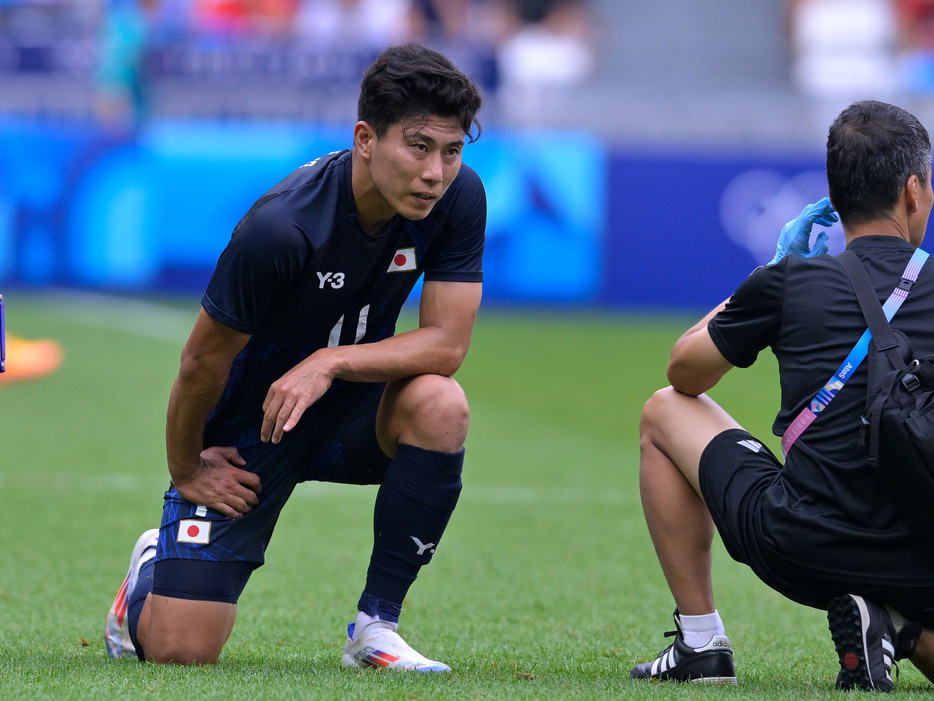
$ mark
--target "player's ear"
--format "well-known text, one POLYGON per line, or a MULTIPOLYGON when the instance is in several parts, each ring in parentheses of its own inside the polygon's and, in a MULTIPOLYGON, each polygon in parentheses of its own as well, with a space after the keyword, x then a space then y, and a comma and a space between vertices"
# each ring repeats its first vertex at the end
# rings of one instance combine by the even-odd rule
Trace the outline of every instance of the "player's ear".
POLYGON ((913 174, 907 180, 903 193, 903 197, 909 216, 920 210, 920 202, 923 186, 917 175, 913 174))
POLYGON ((363 157, 369 158, 374 144, 376 140, 376 133, 366 121, 358 121, 354 127, 354 147, 363 157))

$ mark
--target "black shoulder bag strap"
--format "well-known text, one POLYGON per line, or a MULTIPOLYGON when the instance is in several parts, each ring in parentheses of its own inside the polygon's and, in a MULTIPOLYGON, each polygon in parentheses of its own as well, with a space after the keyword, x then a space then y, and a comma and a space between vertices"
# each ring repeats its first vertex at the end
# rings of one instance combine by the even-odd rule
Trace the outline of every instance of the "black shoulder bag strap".
POLYGON ((900 282, 880 308, 874 289, 859 259, 851 252, 846 252, 839 257, 857 296, 867 322, 877 316, 876 311, 881 317, 881 328, 877 318, 873 329, 867 328, 837 370, 808 404, 804 406, 784 432, 781 443, 782 454, 785 458, 797 440, 837 394, 865 358, 874 332, 879 335, 883 346, 891 346, 886 352, 897 354, 896 348, 896 337, 887 323, 898 310, 928 257, 928 253, 918 247, 913 254, 904 271, 900 282), (863 281, 861 286, 856 280, 863 281))
MULTIPOLYGON (((839 258, 856 295, 861 309, 870 331, 877 350, 886 353, 894 368, 901 370, 906 365, 896 350, 898 343, 866 270, 854 252, 847 250, 842 253, 839 258)), ((903 290, 906 298, 914 281, 903 277, 896 289, 903 290)))
MULTIPOLYGON (((886 355, 893 368, 897 371, 904 370, 907 366, 898 351, 898 342, 863 264, 852 251, 847 250, 839 256, 845 272, 855 292, 864 317, 868 325, 876 350, 886 355)), ((862 424, 861 439, 869 446, 869 464, 874 467, 878 467, 878 452, 881 410, 883 403, 890 393, 900 373, 896 372, 887 374, 884 385, 877 392, 861 418, 862 424)), ((906 298, 915 280, 903 275, 895 293, 901 292, 906 298)), ((870 381, 867 385, 867 402, 872 398, 873 388, 870 381)))

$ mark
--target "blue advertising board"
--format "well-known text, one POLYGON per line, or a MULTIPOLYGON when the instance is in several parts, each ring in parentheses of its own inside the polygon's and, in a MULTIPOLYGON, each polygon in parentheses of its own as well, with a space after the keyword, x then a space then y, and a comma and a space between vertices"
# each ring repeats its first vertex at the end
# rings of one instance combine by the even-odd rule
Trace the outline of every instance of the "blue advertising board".
MULTIPOLYGON (((771 259, 779 229, 805 205, 827 194, 822 164, 816 157, 668 153, 610 149, 590 135, 564 132, 510 132, 491 130, 465 149, 465 160, 482 176, 489 201, 484 295, 487 302, 649 309, 696 309, 716 305, 756 266, 771 259)), ((349 146, 351 127, 288 126, 209 122, 155 122, 131 137, 119 139, 88 126, 46 125, 0 121, 0 286, 73 286, 115 290, 202 290, 237 221, 259 196, 297 167, 319 155, 349 146)), ((843 248, 839 224, 831 230, 831 252, 843 248)))
MULTIPOLYGON (((0 124, 0 171, 8 176, 0 182, 0 283, 37 285, 53 284, 126 289, 202 289, 235 224, 258 197, 297 167, 322 154, 348 146, 352 128, 285 127, 201 122, 157 122, 132 139, 114 140, 92 132, 41 130, 17 123, 0 124)), ((597 141, 584 135, 539 133, 507 134, 493 132, 465 148, 465 160, 483 177, 488 195, 488 241, 484 264, 486 299, 510 301, 587 302, 599 292, 605 204, 604 152, 597 141)))
MULTIPOLYGON (((827 188, 823 165, 816 157, 782 158, 771 156, 708 154, 626 153, 614 153, 609 160, 608 197, 604 284, 599 301, 606 304, 640 308, 686 309, 711 308, 725 299, 754 268, 769 261, 773 257, 777 238, 783 224, 796 216, 805 205, 826 196, 827 188)), ((844 248, 842 230, 838 224, 830 229, 832 254, 844 248)))

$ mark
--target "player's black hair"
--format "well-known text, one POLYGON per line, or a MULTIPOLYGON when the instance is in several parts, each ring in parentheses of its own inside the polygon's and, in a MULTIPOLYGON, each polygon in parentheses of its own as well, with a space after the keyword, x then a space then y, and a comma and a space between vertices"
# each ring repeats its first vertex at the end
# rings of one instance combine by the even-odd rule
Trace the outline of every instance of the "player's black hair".
POLYGON ((830 128, 828 137, 826 165, 830 199, 844 224, 860 224, 880 218, 895 207, 909 177, 914 174, 925 185, 931 165, 931 144, 928 132, 916 117, 900 108, 883 102, 869 100, 853 103, 839 115, 830 128))
POLYGON ((481 133, 481 126, 476 116, 483 100, 478 86, 441 53, 413 42, 385 49, 363 75, 358 103, 358 121, 365 121, 373 128, 377 136, 383 136, 390 126, 410 118, 457 117, 469 141, 475 141, 481 133))

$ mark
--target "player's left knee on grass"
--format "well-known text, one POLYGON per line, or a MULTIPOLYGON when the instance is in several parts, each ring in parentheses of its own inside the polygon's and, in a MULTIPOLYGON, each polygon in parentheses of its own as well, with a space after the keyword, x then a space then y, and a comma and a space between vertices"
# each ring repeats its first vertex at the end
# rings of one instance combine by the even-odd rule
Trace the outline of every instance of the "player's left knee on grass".
POLYGON ((386 453, 393 456, 398 445, 402 443, 440 452, 455 453, 463 448, 468 429, 470 412, 465 393, 458 383, 452 378, 439 375, 423 375, 391 383, 387 386, 380 409, 378 420, 378 432, 381 446, 386 453))
POLYGON ((150 602, 150 619, 144 647, 147 660, 160 664, 201 665, 216 663, 231 632, 236 618, 236 605, 232 603, 183 599, 153 595, 150 602))

